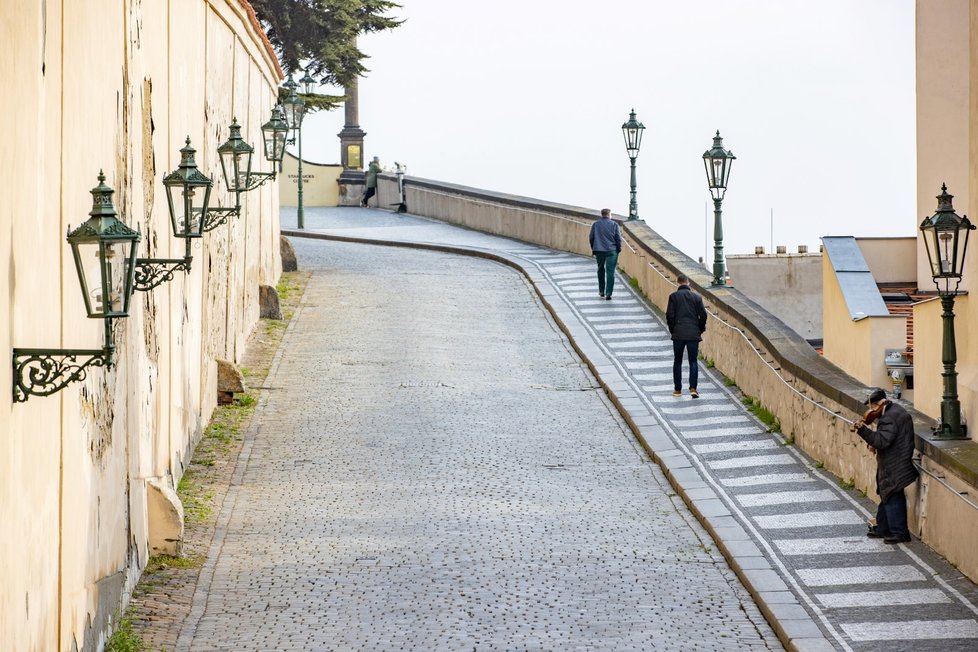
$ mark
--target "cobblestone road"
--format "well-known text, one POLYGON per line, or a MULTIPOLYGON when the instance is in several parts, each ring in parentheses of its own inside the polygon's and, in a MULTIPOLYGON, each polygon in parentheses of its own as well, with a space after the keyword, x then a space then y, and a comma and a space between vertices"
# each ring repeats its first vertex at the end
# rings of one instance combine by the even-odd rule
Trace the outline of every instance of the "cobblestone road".
MULTIPOLYGON (((623 279, 611 305, 595 296, 594 260, 447 225, 438 221, 380 211, 342 208, 307 210, 305 235, 323 234, 327 237, 445 246, 502 259, 522 270, 607 393, 619 404, 638 439, 650 450, 672 484, 708 530, 783 641, 804 652, 829 650, 911 652, 978 649, 978 588, 917 539, 894 547, 865 537, 865 522, 876 506, 822 470, 820 465, 754 418, 713 370, 700 367, 700 400, 671 396, 671 344, 660 319, 623 279)), ((711 318, 709 329, 733 328, 724 321, 711 318)), ((284 226, 295 216, 283 210, 284 226)))
POLYGON ((267 397, 256 416, 259 426, 248 438, 178 648, 196 650, 483 650, 781 649, 779 642, 732 571, 634 438, 519 273, 492 262, 437 253, 328 242, 295 241, 303 268, 315 272, 267 385, 267 397))

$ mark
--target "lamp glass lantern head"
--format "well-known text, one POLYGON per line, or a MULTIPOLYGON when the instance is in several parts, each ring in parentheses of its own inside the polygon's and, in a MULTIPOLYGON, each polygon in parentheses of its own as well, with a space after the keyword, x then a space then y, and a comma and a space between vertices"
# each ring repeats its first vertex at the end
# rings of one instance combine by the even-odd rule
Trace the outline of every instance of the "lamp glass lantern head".
POLYGON ((286 95, 288 95, 295 91, 298 86, 298 84, 294 81, 292 72, 290 73, 288 78, 282 85, 286 90, 286 95))
POLYGON ((722 138, 717 130, 712 147, 703 154, 703 158, 709 186, 714 200, 723 200, 728 181, 732 162, 736 158, 731 151, 725 150, 723 146, 722 138))
POLYGON ((250 185, 252 158, 254 150, 241 136, 241 128, 235 118, 230 127, 230 138, 218 148, 219 156, 223 174, 228 191, 233 192, 245 192, 250 185))
POLYGON ((264 153, 266 160, 273 162, 281 162, 283 158, 286 145, 286 141, 289 128, 284 118, 282 110, 280 106, 276 105, 273 109, 271 119, 262 126, 264 149, 264 153))
POLYGON ((637 121, 635 111, 631 110, 629 120, 622 125, 622 130, 628 156, 633 159, 637 158, 640 149, 642 136, 645 128, 643 124, 637 121))
POLYGON ((309 95, 313 93, 317 85, 317 80, 310 75, 307 67, 303 77, 298 81, 301 86, 304 94, 309 95))
POLYGON ((925 218, 920 226, 933 279, 940 295, 944 296, 956 294, 961 280, 970 231, 976 228, 966 216, 959 216, 955 213, 952 203, 953 195, 948 194, 944 183, 941 195, 937 196, 938 208, 934 215, 925 218))
POLYGON ((191 145, 188 135, 185 146, 181 151, 181 160, 178 170, 164 177, 163 182, 166 190, 169 212, 174 236, 180 238, 198 238, 202 236, 207 214, 212 181, 197 168, 194 155, 196 151, 191 145))
POLYGON ((105 175, 100 170, 98 186, 92 189, 93 203, 89 219, 66 236, 71 247, 88 318, 116 318, 128 316, 129 305, 134 288, 134 274, 140 234, 117 219, 117 214, 112 201, 113 189, 105 184, 105 175))
POLYGON ((292 89, 283 102, 283 107, 285 114, 285 119, 290 129, 295 130, 300 129, 305 109, 304 101, 296 93, 292 89))

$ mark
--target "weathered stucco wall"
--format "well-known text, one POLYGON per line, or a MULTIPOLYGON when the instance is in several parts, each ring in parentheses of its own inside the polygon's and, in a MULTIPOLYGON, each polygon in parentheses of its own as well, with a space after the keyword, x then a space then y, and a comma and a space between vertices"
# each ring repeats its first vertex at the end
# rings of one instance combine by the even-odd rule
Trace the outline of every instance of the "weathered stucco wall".
POLYGON ((726 257, 727 265, 734 286, 767 310, 778 317, 805 339, 821 339, 823 335, 822 314, 822 281, 821 258, 819 254, 771 254, 765 255, 739 255, 726 257))
MULTIPOLYGON (((201 170, 215 181, 211 202, 232 203, 220 177, 216 147, 227 138, 230 121, 236 116, 249 143, 260 144, 260 125, 268 118, 282 74, 242 0, 126 0, 110 4, 39 2, 7 3, 0 15, 0 78, 17 91, 0 94, 0 114, 11 129, 0 152, 5 200, 0 219, 0 342, 8 354, 13 347, 98 349, 102 344, 103 322, 86 318, 65 232, 87 219, 99 169, 104 170, 122 220, 143 233, 139 257, 182 258, 184 244, 172 237, 161 177, 176 168, 184 138, 191 136, 201 170)), ((55 395, 13 404, 10 362, 0 366, 0 509, 6 534, 0 541, 0 648, 15 650, 96 649, 148 557, 147 482, 175 485, 216 401, 214 358, 237 360, 258 317, 258 285, 275 283, 279 274, 277 189, 273 184, 245 195, 242 215, 193 244, 193 270, 150 292, 136 292, 128 318, 115 323, 116 367, 97 370, 55 395)))
MULTIPOLYGON (((779 418, 783 435, 837 476, 874 497, 876 460, 850 429, 850 422, 862 415, 868 387, 818 355, 805 340, 735 288, 711 288, 711 274, 695 261, 681 253, 642 222, 623 223, 625 244, 618 266, 633 279, 653 304, 663 308, 680 272, 690 277, 693 288, 703 296, 711 319, 701 351, 721 373, 734 380, 743 392, 757 399, 779 418)), ((589 256, 587 234, 597 211, 409 177, 405 179, 408 211, 479 230, 589 256)), ((978 512, 966 504, 944 478, 955 476, 955 482, 976 488, 976 478, 960 467, 949 467, 942 456, 948 449, 923 438, 932 422, 914 410, 919 447, 924 448, 924 466, 935 475, 926 476, 909 492, 914 531, 973 579, 978 579, 978 548, 963 544, 958 533, 978 530, 978 512), (953 514, 956 521, 943 517, 953 514)), ((398 196, 395 176, 381 175, 378 188, 381 205, 394 203, 398 196)))
MULTIPOLYGON (((303 203, 304 207, 325 206, 338 206, 340 201, 338 179, 343 170, 342 164, 321 164, 303 160, 303 203)), ((283 168, 279 185, 280 205, 288 207, 298 206, 298 159, 287 151, 283 161, 283 168)))

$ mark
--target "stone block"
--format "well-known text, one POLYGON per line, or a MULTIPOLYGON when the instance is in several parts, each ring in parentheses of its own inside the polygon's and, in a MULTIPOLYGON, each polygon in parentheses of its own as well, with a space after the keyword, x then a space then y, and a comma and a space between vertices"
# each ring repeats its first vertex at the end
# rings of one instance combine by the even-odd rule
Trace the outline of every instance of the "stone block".
POLYGON ((243 375, 239 369, 232 363, 226 360, 216 359, 217 367, 217 391, 219 404, 228 404, 232 402, 234 394, 246 391, 243 375))
POLYGON ((184 514, 182 504, 175 490, 165 478, 156 477, 147 479, 147 507, 149 538, 149 549, 150 555, 166 554, 173 556, 180 556, 184 529, 184 514))
POLYGON ((280 236, 280 249, 282 264, 282 272, 293 272, 298 270, 297 259, 294 248, 290 241, 284 236, 280 236))
POLYGON ((279 297, 275 288, 267 285, 260 285, 259 292, 260 317, 269 319, 282 320, 283 318, 281 311, 279 297))

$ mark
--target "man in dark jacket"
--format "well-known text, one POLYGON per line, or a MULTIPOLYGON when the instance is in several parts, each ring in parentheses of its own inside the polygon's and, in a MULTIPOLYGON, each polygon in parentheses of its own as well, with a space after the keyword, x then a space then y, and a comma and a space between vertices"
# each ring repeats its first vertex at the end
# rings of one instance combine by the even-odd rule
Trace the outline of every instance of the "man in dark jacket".
POLYGON ((880 499, 875 526, 871 526, 867 535, 874 538, 882 538, 886 544, 896 544, 911 541, 907 520, 907 509, 904 489, 916 481, 918 473, 912 462, 915 446, 915 437, 912 419, 903 407, 886 399, 883 389, 873 388, 866 403, 872 411, 880 412, 875 431, 868 427, 863 420, 857 421, 854 426, 860 437, 875 450, 877 458, 877 489, 880 499))
POLYGON ((615 281, 615 273, 618 256, 621 250, 621 238, 618 224, 611 217, 611 209, 601 209, 601 219, 592 224, 589 235, 589 240, 592 251, 596 258, 599 290, 599 295, 607 300, 611 300, 615 281))
POLYGON ((681 274, 677 277, 678 289, 669 296, 666 314, 667 323, 674 345, 674 360, 673 369, 674 387, 673 396, 681 396, 682 372, 682 359, 684 350, 688 356, 690 396, 698 399, 697 385, 698 379, 698 347, 702 334, 706 330, 707 314, 701 297, 690 290, 688 277, 681 274))

